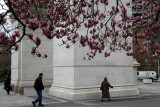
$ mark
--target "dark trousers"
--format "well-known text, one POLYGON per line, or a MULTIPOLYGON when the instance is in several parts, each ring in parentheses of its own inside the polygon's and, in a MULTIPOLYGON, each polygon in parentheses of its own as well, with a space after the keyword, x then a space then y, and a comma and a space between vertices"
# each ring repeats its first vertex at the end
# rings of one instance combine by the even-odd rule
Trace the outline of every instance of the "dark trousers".
POLYGON ((5 86, 5 91, 6 89, 7 94, 9 94, 11 90, 10 87, 11 86, 5 86))
POLYGON ((38 97, 32 102, 36 103, 39 102, 39 105, 42 104, 42 90, 38 91, 40 90, 36 90, 38 97))

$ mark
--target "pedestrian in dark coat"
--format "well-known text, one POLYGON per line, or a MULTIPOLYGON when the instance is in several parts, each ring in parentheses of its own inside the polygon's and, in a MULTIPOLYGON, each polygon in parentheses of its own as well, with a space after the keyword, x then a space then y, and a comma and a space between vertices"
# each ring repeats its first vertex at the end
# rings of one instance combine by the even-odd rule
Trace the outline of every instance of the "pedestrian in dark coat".
POLYGON ((112 87, 108 81, 107 82, 107 77, 105 77, 104 80, 101 85, 102 95, 102 100, 101 98, 102 102, 104 98, 108 98, 108 101, 112 100, 110 98, 109 87, 113 88, 113 85, 112 87))
POLYGON ((7 92, 7 93, 9 96, 11 89, 12 91, 11 84, 10 78, 8 74, 7 73, 5 79, 4 84, 4 88, 7 92))
POLYGON ((35 105, 38 101, 39 102, 39 106, 44 106, 42 103, 42 90, 44 90, 43 82, 42 81, 43 73, 40 73, 38 78, 35 80, 34 87, 37 93, 38 97, 33 101, 32 102, 33 106, 35 107, 35 105))

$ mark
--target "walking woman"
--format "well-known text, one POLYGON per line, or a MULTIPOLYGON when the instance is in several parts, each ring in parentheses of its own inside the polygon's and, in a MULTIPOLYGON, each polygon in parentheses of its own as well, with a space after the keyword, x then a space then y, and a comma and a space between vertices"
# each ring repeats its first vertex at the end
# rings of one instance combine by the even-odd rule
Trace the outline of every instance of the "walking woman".
POLYGON ((104 80, 101 85, 102 94, 102 98, 101 101, 105 100, 104 99, 104 98, 108 98, 108 102, 109 101, 111 100, 109 91, 109 87, 113 88, 113 85, 112 87, 108 81, 107 82, 107 77, 105 77, 104 80))
POLYGON ((11 85, 10 78, 8 74, 7 73, 5 79, 4 84, 4 88, 7 92, 8 96, 9 95, 11 90, 12 90, 11 85))

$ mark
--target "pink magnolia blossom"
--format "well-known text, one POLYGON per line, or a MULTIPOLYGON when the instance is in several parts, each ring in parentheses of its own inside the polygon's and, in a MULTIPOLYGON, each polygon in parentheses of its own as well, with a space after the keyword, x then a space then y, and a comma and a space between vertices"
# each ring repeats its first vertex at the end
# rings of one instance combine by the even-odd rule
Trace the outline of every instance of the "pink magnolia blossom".
POLYGON ((5 32, 0 32, 0 38, 5 38, 6 34, 5 32))
POLYGON ((66 48, 70 48, 69 43, 68 45, 67 43, 66 48))
POLYGON ((33 31, 39 28, 39 22, 37 20, 33 20, 28 22, 29 24, 29 28, 33 30, 33 31))
POLYGON ((38 37, 36 37, 36 41, 35 41, 37 45, 40 45, 41 43, 41 39, 38 37))
POLYGON ((126 6, 130 6, 130 3, 126 3, 126 6))
MULTIPOLYGON (((159 44, 157 45, 152 43, 153 38, 157 38, 157 33, 160 28, 160 17, 157 12, 160 10, 159 6, 159 2, 154 0, 138 0, 138 4, 132 6, 130 2, 121 2, 118 0, 117 1, 114 6, 112 5, 106 7, 106 5, 113 4, 108 0, 73 0, 69 1, 57 0, 50 0, 47 2, 44 0, 5 0, 7 6, 11 5, 12 9, 8 8, 9 12, 5 14, 5 12, 0 15, 1 20, 0 25, 2 28, 8 22, 6 16, 10 14, 12 19, 18 21, 19 25, 18 29, 23 31, 22 32, 14 31, 9 31, 4 33, 3 31, 7 30, 5 27, 0 33, 0 41, 2 44, 5 40, 9 40, 7 45, 14 45, 10 48, 15 49, 16 44, 16 39, 21 40, 27 35, 32 42, 39 46, 41 42, 40 36, 35 38, 34 38, 32 33, 26 33, 26 28, 34 32, 37 29, 42 31, 42 35, 49 39, 59 39, 62 41, 62 45, 65 45, 67 49, 78 41, 82 47, 88 47, 89 49, 88 58, 84 58, 90 60, 98 53, 104 53, 104 57, 108 57, 110 53, 114 52, 117 50, 124 50, 128 56, 133 55, 131 47, 132 43, 128 40, 133 37, 133 43, 135 46, 138 45, 141 40, 151 41, 150 43, 145 44, 145 47, 140 50, 139 49, 139 53, 145 54, 153 47, 159 50, 159 44), (141 5, 144 6, 148 6, 148 11, 142 10, 142 15, 135 17, 132 15, 128 14, 131 7, 133 10, 137 10, 141 9, 141 5), (98 6, 105 7, 102 9, 98 6), (80 31, 84 31, 83 32, 82 36, 80 31)), ((38 47, 34 49, 33 48, 31 53, 35 55, 40 56, 38 50, 37 52, 38 47)), ((156 52, 159 54, 159 51, 156 52)), ((18 28, 12 29, 14 30, 18 28)))
POLYGON ((15 46, 15 51, 17 51, 19 47, 17 43, 15 46))
POLYGON ((41 57, 41 54, 39 53, 36 55, 39 57, 41 57))
POLYGON ((44 58, 47 58, 48 57, 45 53, 44 56, 44 58))
POLYGON ((33 39, 33 34, 31 33, 29 33, 27 34, 30 39, 33 39))
POLYGON ((20 35, 19 31, 15 31, 14 34, 15 32, 15 36, 19 38, 20 36, 20 35))
POLYGON ((31 53, 34 54, 36 53, 36 49, 37 48, 33 47, 31 53))

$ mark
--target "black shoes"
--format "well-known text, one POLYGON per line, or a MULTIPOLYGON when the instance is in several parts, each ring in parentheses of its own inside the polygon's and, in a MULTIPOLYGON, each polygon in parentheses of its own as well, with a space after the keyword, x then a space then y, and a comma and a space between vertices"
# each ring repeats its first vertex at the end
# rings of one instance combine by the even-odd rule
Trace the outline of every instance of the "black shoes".
POLYGON ((39 104, 39 106, 45 106, 43 104, 39 104))
POLYGON ((33 107, 35 107, 35 104, 32 100, 33 107))
POLYGON ((111 99, 108 99, 108 101, 111 101, 111 99))
POLYGON ((10 93, 10 91, 7 91, 8 96, 10 93))
MULTIPOLYGON (((37 104, 33 101, 32 100, 33 107, 35 107, 35 104, 37 104)), ((44 106, 44 104, 39 104, 39 106, 44 106)))

